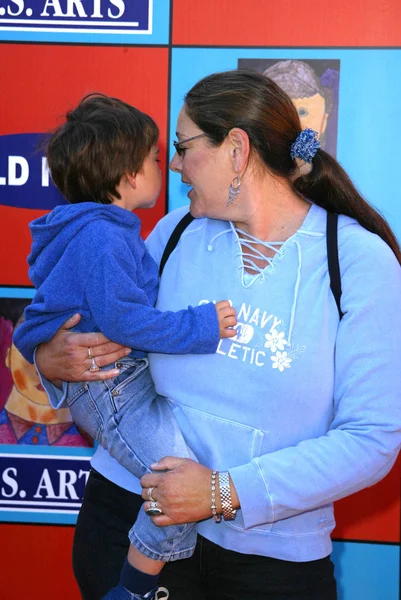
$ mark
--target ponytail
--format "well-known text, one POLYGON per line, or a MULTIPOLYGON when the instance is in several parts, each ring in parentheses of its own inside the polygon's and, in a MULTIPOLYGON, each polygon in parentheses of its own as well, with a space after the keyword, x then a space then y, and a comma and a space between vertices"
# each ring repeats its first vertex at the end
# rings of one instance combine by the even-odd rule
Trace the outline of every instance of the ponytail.
POLYGON ((295 189, 310 200, 328 211, 348 216, 358 221, 361 226, 382 238, 393 251, 399 263, 401 264, 401 251, 398 242, 387 221, 361 196, 344 170, 336 160, 323 150, 319 149, 313 159, 313 168, 311 172, 296 179, 293 183, 295 189))

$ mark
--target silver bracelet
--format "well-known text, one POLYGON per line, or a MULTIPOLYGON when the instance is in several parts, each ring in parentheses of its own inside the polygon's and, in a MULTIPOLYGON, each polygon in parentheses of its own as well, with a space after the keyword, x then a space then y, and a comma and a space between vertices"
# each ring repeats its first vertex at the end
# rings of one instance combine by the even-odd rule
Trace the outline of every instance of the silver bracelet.
POLYGON ((212 471, 211 484, 211 510, 213 518, 216 523, 219 523, 221 520, 221 515, 217 513, 216 500, 216 477, 218 474, 218 472, 214 470, 212 471))
POLYGON ((219 472, 219 482, 221 503, 224 520, 234 520, 236 515, 236 510, 233 508, 232 503, 230 485, 229 472, 219 472))

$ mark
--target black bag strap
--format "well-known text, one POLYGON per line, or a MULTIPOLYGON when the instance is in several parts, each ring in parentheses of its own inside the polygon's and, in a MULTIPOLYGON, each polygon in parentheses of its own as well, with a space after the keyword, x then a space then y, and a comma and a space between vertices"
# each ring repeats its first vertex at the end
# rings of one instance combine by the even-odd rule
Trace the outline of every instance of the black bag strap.
MULTIPOLYGON (((341 279, 338 252, 338 214, 327 212, 327 227, 326 231, 328 267, 330 279, 330 286, 338 309, 340 321, 344 315, 341 309, 341 297, 342 293, 341 284, 341 279)), ((166 262, 176 247, 183 232, 195 218, 188 212, 178 223, 172 233, 167 243, 162 256, 159 269, 159 276, 162 275, 166 262)))
POLYGON ((178 223, 172 233, 167 243, 162 256, 159 268, 159 277, 161 277, 166 263, 168 259, 176 247, 181 236, 183 232, 187 227, 195 218, 188 212, 178 223))
POLYGON ((330 286, 338 309, 340 320, 341 320, 344 314, 341 309, 341 296, 342 294, 340 269, 338 251, 338 214, 328 212, 327 215, 326 240, 327 244, 327 253, 328 267, 330 279, 330 286))

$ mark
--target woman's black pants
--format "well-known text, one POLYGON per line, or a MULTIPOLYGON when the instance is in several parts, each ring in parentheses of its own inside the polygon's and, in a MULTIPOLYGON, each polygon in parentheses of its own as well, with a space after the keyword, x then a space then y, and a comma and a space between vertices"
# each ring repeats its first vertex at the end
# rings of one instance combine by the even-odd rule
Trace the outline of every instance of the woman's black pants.
MULTIPOLYGON (((333 565, 329 557, 311 562, 296 563, 226 550, 198 535, 196 551, 191 558, 166 564, 159 583, 168 588, 171 600, 337 600, 333 565)), ((118 583, 121 568, 127 553, 129 543, 128 532, 135 520, 142 503, 141 497, 125 490, 114 484, 95 471, 91 470, 76 528, 73 550, 73 570, 84 600, 100 600, 107 591, 118 583)))

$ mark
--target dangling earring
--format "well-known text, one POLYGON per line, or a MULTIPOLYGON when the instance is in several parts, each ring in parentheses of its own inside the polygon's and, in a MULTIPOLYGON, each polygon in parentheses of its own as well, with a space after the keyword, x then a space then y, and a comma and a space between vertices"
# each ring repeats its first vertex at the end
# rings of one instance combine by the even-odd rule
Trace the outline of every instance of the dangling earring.
POLYGON ((234 200, 236 200, 237 199, 240 192, 241 181, 239 175, 237 175, 233 180, 229 187, 228 198, 226 202, 226 206, 229 206, 233 204, 234 200))

